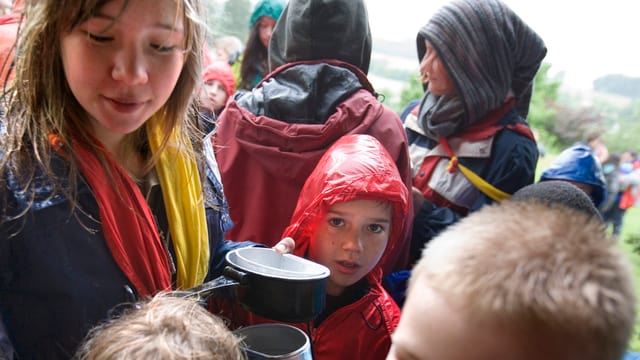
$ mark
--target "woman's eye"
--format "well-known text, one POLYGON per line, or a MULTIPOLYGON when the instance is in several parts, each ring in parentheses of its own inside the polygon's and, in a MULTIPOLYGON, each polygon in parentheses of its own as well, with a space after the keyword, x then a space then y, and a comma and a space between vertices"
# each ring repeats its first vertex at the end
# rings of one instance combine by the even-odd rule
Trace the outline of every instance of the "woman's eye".
POLYGON ((109 41, 113 39, 110 37, 105 36, 101 36, 88 32, 86 33, 89 38, 94 41, 100 43, 108 42, 109 41))
POLYGON ((177 46, 168 46, 157 44, 151 44, 151 47, 155 50, 162 53, 169 52, 173 51, 177 49, 177 46))

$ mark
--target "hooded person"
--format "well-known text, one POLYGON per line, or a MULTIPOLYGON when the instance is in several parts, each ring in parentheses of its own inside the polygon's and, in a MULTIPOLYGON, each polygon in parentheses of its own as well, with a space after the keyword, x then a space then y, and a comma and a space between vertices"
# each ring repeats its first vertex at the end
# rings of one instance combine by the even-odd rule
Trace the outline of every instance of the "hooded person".
POLYGON ((504 200, 520 188, 533 182, 538 155, 534 137, 526 122, 533 80, 546 53, 544 41, 506 5, 498 0, 454 0, 437 11, 416 36, 421 75, 425 80, 425 93, 419 105, 405 120, 412 164, 416 214, 413 230, 411 259, 416 261, 424 244, 446 227, 485 205, 504 200))
MULTIPOLYGON (((273 32, 270 44, 270 73, 257 87, 229 102, 218 120, 218 127, 213 138, 218 163, 234 226, 227 235, 231 239, 253 240, 268 245, 277 241, 291 218, 300 191, 305 181, 327 149, 340 137, 350 134, 368 134, 376 138, 390 154, 396 165, 406 186, 410 188, 411 178, 406 137, 399 117, 379 101, 367 77, 371 53, 371 35, 364 0, 291 0, 285 8, 273 32)), ((386 273, 407 266, 408 244, 408 233, 405 241, 401 242, 395 251, 383 260, 382 267, 386 273)), ((409 225, 413 218, 411 211, 405 220, 409 225)))
POLYGON ((540 181, 559 180, 569 182, 583 190, 591 199, 595 207, 599 207, 604 201, 607 195, 607 189, 604 174, 600 163, 595 156, 591 148, 585 144, 578 143, 562 151, 548 167, 541 174, 540 181))
POLYGON ((221 61, 214 61, 204 69, 203 76, 203 88, 205 99, 203 103, 210 110, 217 115, 223 110, 227 102, 233 95, 235 91, 235 79, 232 72, 231 67, 228 63, 221 61))
POLYGON ((255 5, 252 11, 249 22, 250 32, 243 52, 234 64, 233 71, 236 78, 237 87, 242 91, 250 90, 258 84, 268 72, 268 52, 270 39, 273 29, 283 10, 286 4, 286 0, 260 0, 255 5))

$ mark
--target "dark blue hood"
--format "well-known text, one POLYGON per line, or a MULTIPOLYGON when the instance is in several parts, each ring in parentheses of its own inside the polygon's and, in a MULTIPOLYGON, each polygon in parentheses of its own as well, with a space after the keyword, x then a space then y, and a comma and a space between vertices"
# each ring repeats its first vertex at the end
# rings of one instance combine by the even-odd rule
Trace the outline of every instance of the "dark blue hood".
POLYGON ((541 175, 540 181, 551 180, 563 180, 588 184, 594 187, 591 197, 595 205, 598 206, 602 203, 606 196, 606 185, 604 175, 601 166, 593 154, 592 150, 587 145, 581 144, 576 144, 564 150, 541 175))

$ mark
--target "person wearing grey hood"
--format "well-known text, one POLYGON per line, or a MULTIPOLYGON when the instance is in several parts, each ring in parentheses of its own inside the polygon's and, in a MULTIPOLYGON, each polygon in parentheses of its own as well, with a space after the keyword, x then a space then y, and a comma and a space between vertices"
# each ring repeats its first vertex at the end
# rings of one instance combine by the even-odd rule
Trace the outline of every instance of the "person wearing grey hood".
POLYGON ((417 47, 422 78, 426 80, 425 93, 417 109, 404 120, 410 146, 416 214, 414 222, 411 249, 411 260, 417 260, 425 243, 446 227, 486 204, 502 201, 522 187, 533 183, 538 155, 534 137, 526 121, 531 95, 533 80, 547 51, 543 40, 505 4, 499 0, 454 0, 437 11, 417 35, 417 47))
MULTIPOLYGON (((228 233, 227 239, 253 240, 268 245, 278 241, 289 222, 303 184, 325 151, 340 137, 350 134, 368 134, 379 140, 393 158, 407 187, 411 187, 411 173, 406 135, 398 115, 381 103, 367 77, 370 62, 372 41, 364 0, 289 0, 272 33, 269 51, 269 74, 250 92, 236 95, 227 105, 218 120, 218 126, 212 140, 216 151, 216 157, 234 226, 228 233)), ((406 219, 407 233, 401 245, 382 266, 385 273, 404 268, 407 264, 412 215, 406 219)))

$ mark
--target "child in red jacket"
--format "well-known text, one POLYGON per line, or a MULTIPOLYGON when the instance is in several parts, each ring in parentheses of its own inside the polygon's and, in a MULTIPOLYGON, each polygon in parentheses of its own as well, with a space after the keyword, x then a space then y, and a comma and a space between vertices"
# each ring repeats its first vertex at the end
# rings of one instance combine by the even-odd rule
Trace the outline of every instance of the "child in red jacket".
MULTIPOLYGON (((312 342, 314 360, 357 359, 384 359, 391 346, 391 334, 398 324, 402 312, 381 284, 382 272, 380 264, 400 246, 405 229, 405 218, 408 214, 410 194, 402 179, 392 158, 380 142, 370 135, 359 134, 342 136, 323 156, 304 184, 289 226, 285 230, 282 236, 294 238, 296 245, 294 254, 322 264, 331 270, 327 283, 326 308, 310 323, 293 324, 308 333, 312 342)), ((237 306, 231 309, 218 306, 219 314, 228 319, 231 327, 251 325, 273 321, 245 311, 237 306)))
POLYGON ((314 321, 312 335, 314 359, 384 359, 390 347, 390 335, 399 322, 400 310, 381 284, 382 272, 378 264, 400 244, 404 231, 404 220, 409 210, 409 193, 392 158, 385 149, 374 137, 367 135, 349 135, 341 138, 324 155, 305 183, 289 226, 285 229, 283 237, 292 237, 296 243, 295 254, 325 265, 332 271, 327 284, 327 298, 325 310, 314 321))

